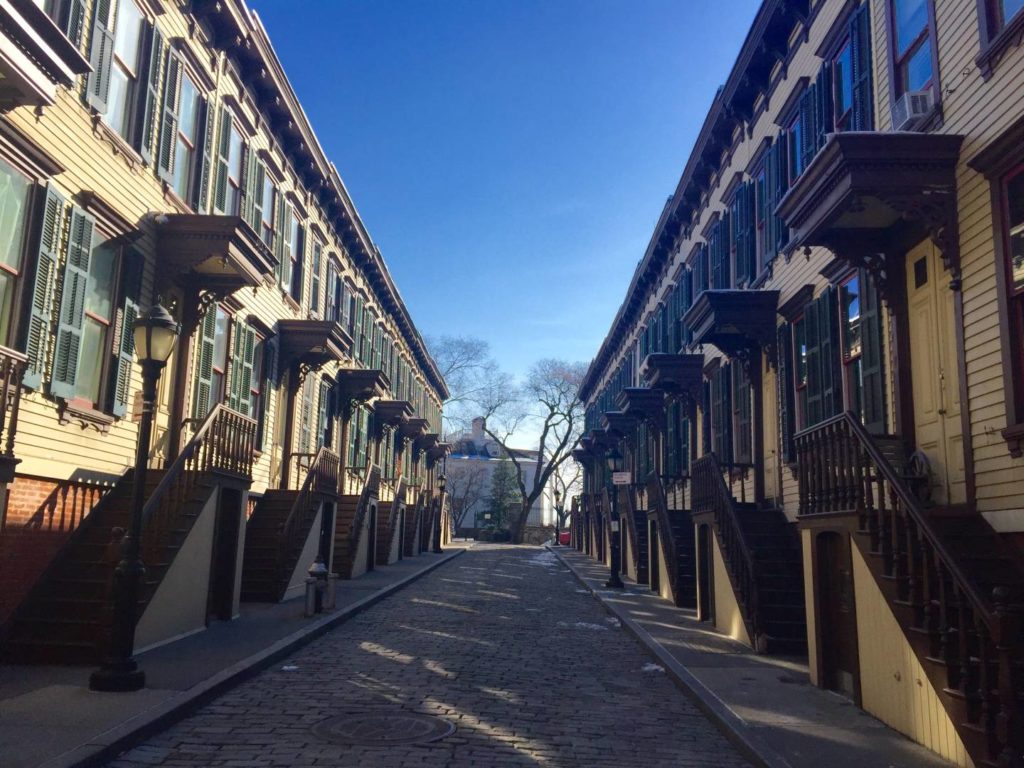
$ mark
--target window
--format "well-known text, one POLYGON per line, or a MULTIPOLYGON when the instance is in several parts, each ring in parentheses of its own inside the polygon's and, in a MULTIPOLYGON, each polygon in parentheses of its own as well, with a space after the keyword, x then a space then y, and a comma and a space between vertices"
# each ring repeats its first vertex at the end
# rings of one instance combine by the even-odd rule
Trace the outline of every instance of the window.
POLYGON ((795 416, 797 429, 803 429, 808 426, 807 415, 808 354, 807 339, 807 327, 803 315, 795 319, 792 325, 792 342, 793 378, 796 395, 796 409, 795 416))
POLYGON ((36 0, 36 4, 42 9, 65 34, 76 48, 81 45, 85 13, 85 0, 36 0))
POLYGON ((834 121, 836 131, 848 130, 852 121, 853 109, 853 72, 852 49, 851 41, 846 39, 832 61, 834 121))
POLYGON ((264 385, 264 358, 267 341, 257 336, 253 351, 248 398, 249 402, 249 415, 261 422, 264 411, 262 396, 264 385))
POLYGON ((798 114, 789 124, 786 131, 787 147, 786 155, 788 160, 787 168, 789 185, 793 184, 803 171, 803 154, 802 150, 803 144, 803 128, 798 114))
POLYGON ((848 408, 858 414, 862 413, 863 391, 861 363, 862 349, 861 300, 859 279, 858 275, 853 275, 840 286, 840 329, 842 344, 842 354, 845 395, 845 401, 848 408))
POLYGON ((893 81, 896 97, 908 91, 922 90, 932 85, 934 73, 933 67, 931 27, 929 20, 931 0, 891 0, 890 9, 891 18, 893 65, 893 81))
POLYGON ((986 21, 989 40, 991 40, 1024 10, 1024 0, 986 0, 986 21))
POLYGON ((267 246, 273 249, 275 236, 275 228, 274 219, 276 192, 273 182, 268 173, 264 177, 262 196, 261 221, 260 235, 263 241, 267 246))
POLYGON ((212 383, 210 402, 210 406, 216 405, 224 399, 224 385, 226 378, 228 363, 229 315, 218 306, 215 315, 215 328, 212 369, 212 383))
POLYGON ((323 248, 322 244, 318 239, 314 239, 312 247, 311 272, 311 288, 309 302, 310 311, 315 314, 320 314, 320 308, 322 253, 323 248))
POLYGON ((1009 313, 1013 337, 1015 386, 1018 404, 1018 415, 1024 400, 1024 165, 1009 173, 1003 182, 1004 215, 1005 219, 1005 239, 1007 280, 1009 299, 1009 313))
POLYGON ((100 407, 100 402, 103 366, 96 363, 104 359, 113 317, 115 281, 118 253, 116 248, 103 244, 93 250, 89 264, 80 347, 75 378, 75 396, 88 402, 94 407, 100 407))
POLYGON ((238 215, 240 211, 243 170, 242 166, 245 153, 245 147, 242 136, 230 110, 225 107, 221 112, 219 145, 218 150, 214 207, 215 212, 228 215, 238 215))
POLYGON ((130 117, 139 79, 142 20, 141 10, 130 0, 123 0, 117 5, 114 32, 113 61, 110 73, 107 108, 103 115, 104 120, 124 137, 128 138, 130 129, 130 117))
POLYGON ((187 75, 182 74, 180 85, 177 130, 175 138, 173 167, 170 184, 178 196, 185 200, 190 199, 191 186, 195 173, 196 150, 199 131, 200 98, 197 89, 187 75))
POLYGON ((295 301, 301 304, 304 272, 304 257, 305 235, 304 229, 293 213, 289 218, 288 243, 288 257, 290 261, 289 271, 288 292, 295 301))
POLYGON ((11 346, 12 318, 17 290, 23 267, 22 256, 25 240, 27 213, 29 209, 31 186, 30 181, 0 160, 0 344, 11 346))
POLYGON ((732 397, 732 432, 734 436, 733 458, 736 464, 752 464, 752 448, 751 387, 749 379, 742 364, 731 364, 731 368, 733 390, 732 397))

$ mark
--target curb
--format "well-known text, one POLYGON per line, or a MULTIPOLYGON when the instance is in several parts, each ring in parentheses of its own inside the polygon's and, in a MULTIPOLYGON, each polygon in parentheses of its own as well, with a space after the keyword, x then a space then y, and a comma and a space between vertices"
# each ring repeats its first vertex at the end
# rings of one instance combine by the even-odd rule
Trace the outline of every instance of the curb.
POLYGON ((37 768, 90 768, 101 765, 146 739, 164 730, 208 702, 271 666, 345 621, 404 588, 468 550, 462 548, 448 551, 445 557, 410 575, 278 641, 266 648, 228 667, 219 673, 95 737, 89 742, 41 763, 37 768))
POLYGON ((757 734, 755 729, 733 711, 640 625, 620 608, 609 601, 589 584, 581 573, 555 548, 545 545, 575 577, 579 583, 597 599, 605 610, 617 618, 625 629, 636 638, 647 651, 663 668, 676 685, 737 749, 744 757, 760 768, 792 768, 791 764, 757 734))

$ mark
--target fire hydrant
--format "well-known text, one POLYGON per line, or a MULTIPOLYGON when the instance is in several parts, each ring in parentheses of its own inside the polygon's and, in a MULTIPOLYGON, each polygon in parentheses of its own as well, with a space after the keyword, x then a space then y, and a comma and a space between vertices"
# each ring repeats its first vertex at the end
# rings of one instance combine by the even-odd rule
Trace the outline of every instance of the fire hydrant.
POLYGON ((324 605, 324 596, 327 589, 329 573, 322 556, 318 555, 308 571, 309 577, 306 581, 306 615, 310 616, 322 612, 324 605))

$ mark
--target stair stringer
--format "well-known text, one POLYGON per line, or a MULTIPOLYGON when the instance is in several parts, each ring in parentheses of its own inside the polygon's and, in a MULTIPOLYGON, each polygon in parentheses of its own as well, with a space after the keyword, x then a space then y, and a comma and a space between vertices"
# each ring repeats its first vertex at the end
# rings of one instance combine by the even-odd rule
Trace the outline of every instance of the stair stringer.
POLYGON ((908 639, 892 608, 892 603, 868 562, 871 554, 865 551, 860 535, 852 534, 852 554, 861 700, 861 708, 896 730, 962 768, 974 767, 948 706, 947 695, 943 693, 938 675, 928 673, 933 663, 924 658, 908 639))
POLYGON ((710 537, 713 562, 713 577, 714 623, 716 628, 730 637, 756 650, 752 638, 751 626, 736 594, 736 589, 721 546, 717 526, 711 524, 714 534, 710 537))
POLYGON ((288 600, 304 594, 306 581, 309 575, 309 569, 316 559, 320 549, 320 537, 324 511, 324 500, 322 496, 314 495, 312 501, 316 508, 312 521, 306 535, 303 547, 295 561, 288 579, 285 583, 285 587, 281 600, 288 600))

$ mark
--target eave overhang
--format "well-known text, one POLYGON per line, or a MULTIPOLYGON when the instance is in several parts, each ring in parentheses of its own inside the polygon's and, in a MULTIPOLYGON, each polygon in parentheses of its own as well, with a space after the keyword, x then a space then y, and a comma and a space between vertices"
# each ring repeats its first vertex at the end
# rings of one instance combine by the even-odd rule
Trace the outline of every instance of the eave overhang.
POLYGON ((439 442, 432 448, 428 449, 426 455, 429 460, 436 463, 439 460, 447 456, 451 451, 451 446, 449 443, 439 442))
POLYGON ((10 109, 20 106, 48 106, 54 103, 58 86, 72 87, 78 75, 93 71, 90 64, 34 0, 0 0, 0 109, 10 109))
POLYGON ((780 202, 775 212, 792 232, 791 247, 825 246, 841 258, 856 263, 880 254, 898 256, 925 237, 931 237, 953 275, 959 275, 956 187, 956 169, 964 136, 905 132, 843 132, 830 134, 824 146, 780 202))
POLYGON ((240 288, 258 286, 274 274, 278 262, 269 248, 241 217, 199 214, 161 214, 156 218, 157 256, 160 267, 158 280, 186 282, 194 278, 200 287, 226 295, 240 288))
POLYGON ((776 329, 775 318, 779 295, 778 290, 743 290, 724 289, 703 291, 683 317, 683 323, 692 333, 693 344, 712 344, 731 357, 742 357, 748 350, 770 346, 775 340, 776 329))
POLYGON ((573 450, 571 453, 572 457, 576 462, 585 466, 591 466, 594 460, 593 454, 587 449, 581 447, 573 450))
POLYGON ((400 427, 401 434, 404 438, 416 441, 428 433, 429 423, 427 419, 419 418, 408 418, 400 427))
POLYGON ((347 331, 339 324, 333 321, 317 320, 283 320, 278 320, 279 354, 284 365, 298 364, 311 370, 317 370, 327 362, 345 360, 346 350, 350 349, 352 341, 347 331))
POLYGON ((631 436, 634 434, 638 421, 636 415, 628 415, 620 411, 606 411, 602 416, 602 422, 604 426, 605 432, 612 441, 618 442, 631 436))
POLYGON ((654 353, 647 356, 641 366, 641 376, 652 390, 659 390, 670 396, 686 395, 696 402, 700 399, 702 383, 703 356, 698 354, 676 354, 654 353))
POLYGON ((362 403, 377 398, 383 397, 390 388, 390 381, 383 371, 376 369, 341 369, 335 376, 335 390, 344 402, 362 403))
POLYGON ((439 444, 440 440, 440 435, 437 433, 427 433, 418 438, 414 442, 414 447, 418 450, 425 451, 429 451, 439 444))
POLYGON ((627 387, 620 391, 616 398, 616 405, 623 416, 657 425, 663 420, 665 405, 665 396, 663 392, 644 387, 627 387))
POLYGON ((373 405, 375 421, 380 426, 397 427, 409 420, 414 415, 414 408, 410 402, 402 400, 376 400, 373 405))

